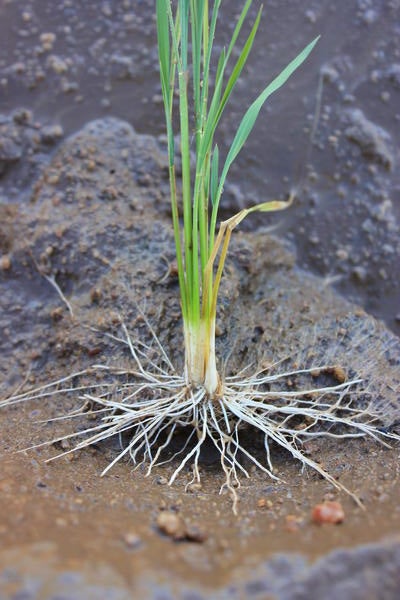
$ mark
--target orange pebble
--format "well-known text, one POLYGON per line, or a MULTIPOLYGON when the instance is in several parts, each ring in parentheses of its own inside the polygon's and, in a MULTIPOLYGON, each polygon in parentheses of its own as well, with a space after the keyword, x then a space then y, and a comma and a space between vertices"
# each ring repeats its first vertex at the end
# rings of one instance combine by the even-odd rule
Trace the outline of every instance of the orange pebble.
POLYGON ((338 524, 344 521, 345 515, 342 505, 336 501, 325 501, 325 502, 315 505, 312 511, 312 519, 314 523, 321 524, 327 523, 334 524, 338 524))

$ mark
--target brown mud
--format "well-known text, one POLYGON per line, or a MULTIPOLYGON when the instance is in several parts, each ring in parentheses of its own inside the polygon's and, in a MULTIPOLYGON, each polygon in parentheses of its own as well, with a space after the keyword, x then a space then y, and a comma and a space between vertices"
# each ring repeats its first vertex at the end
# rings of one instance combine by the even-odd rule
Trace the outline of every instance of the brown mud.
MULTIPOLYGON (((307 443, 307 453, 361 498, 365 510, 279 449, 273 447, 273 464, 281 481, 275 482, 253 468, 239 490, 239 515, 235 518, 229 493, 218 494, 224 480, 218 456, 207 447, 201 461, 202 484, 184 490, 192 475, 189 466, 171 488, 166 484, 174 464, 156 469, 148 478, 124 459, 101 479, 99 475, 120 449, 118 438, 48 463, 44 461, 73 446, 70 440, 15 454, 20 450, 90 426, 84 413, 72 421, 50 421, 82 405, 77 392, 15 405, 1 410, 1 561, 0 590, 3 598, 259 598, 336 598, 338 593, 354 599, 371 590, 371 597, 395 598, 399 583, 400 523, 398 446, 389 449, 372 440, 335 441, 317 438, 307 443), (339 499, 346 515, 342 524, 317 526, 310 517, 314 506, 325 499, 339 499), (175 541, 156 527, 160 510, 178 514, 185 532, 183 541, 175 541)), ((2 222, 3 238, 8 241, 10 262, 1 273, 1 297, 7 309, 1 314, 3 397, 20 387, 34 387, 100 363, 126 368, 130 362, 128 349, 106 334, 120 335, 122 319, 135 339, 151 341, 140 311, 146 315, 179 370, 182 366, 182 338, 171 226, 157 209, 167 205, 168 184, 164 154, 153 137, 137 135, 127 123, 112 118, 94 122, 61 145, 37 182, 30 204, 18 207, 18 217, 6 210, 2 222)), ((296 269, 292 250, 265 233, 238 233, 234 238, 221 294, 218 352, 228 374, 250 364, 270 363, 287 356, 291 364, 332 362, 343 365, 350 376, 362 376, 386 427, 395 426, 400 414, 398 401, 400 346, 398 339, 381 325, 331 291, 324 281, 296 269)), ((246 443, 262 461, 263 441, 248 431, 246 443)), ((74 385, 92 386, 100 381, 86 376, 74 378, 74 385)))

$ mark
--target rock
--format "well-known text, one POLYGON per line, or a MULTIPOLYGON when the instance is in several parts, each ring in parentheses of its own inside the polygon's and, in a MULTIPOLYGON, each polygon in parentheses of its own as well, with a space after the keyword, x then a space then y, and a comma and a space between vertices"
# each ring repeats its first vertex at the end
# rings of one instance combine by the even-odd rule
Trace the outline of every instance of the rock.
POLYGON ((170 537, 176 541, 182 541, 184 540, 193 542, 202 543, 207 539, 207 535, 203 529, 197 525, 193 524, 186 524, 181 516, 171 511, 163 511, 158 514, 156 524, 160 531, 169 537, 170 537))
POLYGON ((142 543, 140 536, 139 536, 133 531, 127 531, 123 536, 123 540, 126 546, 130 549, 137 549, 142 543))
POLYGON ((358 145, 363 155, 370 160, 383 165, 387 170, 391 170, 394 163, 394 159, 391 136, 386 130, 369 120, 360 109, 349 109, 346 113, 351 125, 346 128, 345 134, 348 139, 358 145))
POLYGON ((45 32, 40 35, 40 42, 44 51, 48 51, 52 49, 54 44, 56 40, 56 36, 54 33, 50 32, 45 32))
POLYGON ((332 368, 332 374, 336 381, 340 384, 345 382, 347 378, 347 374, 345 369, 342 366, 338 365, 332 368))
POLYGON ((180 540, 185 540, 187 531, 185 524, 183 520, 180 516, 175 513, 168 511, 163 511, 159 513, 156 522, 157 526, 161 532, 177 541, 180 540))
POLYGON ((10 270, 11 266, 11 259, 9 255, 7 254, 0 256, 0 268, 2 271, 6 271, 10 270))
POLYGON ((50 55, 47 61, 47 65, 57 74, 63 74, 67 72, 68 70, 68 65, 66 61, 62 58, 56 55, 50 55))
POLYGON ((325 501, 325 502, 318 504, 313 508, 312 513, 312 519, 314 523, 319 524, 338 524, 344 522, 345 514, 342 505, 336 501, 325 501))

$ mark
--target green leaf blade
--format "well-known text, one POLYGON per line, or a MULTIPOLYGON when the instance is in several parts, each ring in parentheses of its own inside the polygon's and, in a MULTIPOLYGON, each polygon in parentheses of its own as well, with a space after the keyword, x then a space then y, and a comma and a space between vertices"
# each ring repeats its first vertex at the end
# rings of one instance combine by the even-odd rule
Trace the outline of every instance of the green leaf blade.
POLYGON ((260 8, 257 17, 249 35, 237 60, 230 76, 223 95, 218 112, 218 121, 226 104, 227 103, 235 85, 240 76, 243 69, 246 63, 254 41, 260 23, 262 8, 260 8))
POLYGON ((218 180, 219 158, 219 152, 218 145, 215 145, 211 165, 210 186, 210 190, 211 204, 214 205, 217 196, 218 186, 218 180))
POLYGON ((264 90, 255 100, 246 112, 239 126, 227 156, 221 175, 219 187, 219 194, 221 194, 229 169, 245 143, 253 128, 262 107, 268 98, 281 87, 306 59, 318 41, 320 36, 318 36, 299 53, 289 64, 264 90))

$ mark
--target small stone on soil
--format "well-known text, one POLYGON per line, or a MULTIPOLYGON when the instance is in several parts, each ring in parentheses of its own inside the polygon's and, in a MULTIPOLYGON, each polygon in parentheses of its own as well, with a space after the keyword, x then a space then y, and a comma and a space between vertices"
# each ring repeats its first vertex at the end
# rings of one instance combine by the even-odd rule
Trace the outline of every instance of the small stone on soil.
POLYGON ((157 526, 160 530, 162 532, 169 537, 173 538, 175 540, 184 540, 186 537, 186 527, 184 522, 182 518, 176 514, 172 512, 168 511, 164 511, 158 514, 157 521, 157 526))
POLYGON ((346 381, 347 375, 346 377, 346 372, 343 368, 339 366, 335 366, 333 369, 333 375, 336 380, 339 383, 343 383, 346 381))
POLYGON ((141 545, 142 541, 141 539, 136 533, 132 532, 128 532, 123 535, 123 540, 126 546, 130 549, 135 549, 139 547, 141 545))
POLYGON ((329 523, 330 524, 338 524, 343 522, 345 517, 344 510, 340 502, 336 501, 325 501, 325 502, 315 505, 312 511, 312 519, 314 523, 321 524, 329 523))
POLYGON ((10 255, 2 255, 0 259, 0 269, 4 271, 10 270, 11 266, 11 260, 9 256, 10 255))
POLYGON ((182 517, 171 511, 163 511, 158 514, 156 524, 160 531, 169 537, 176 541, 190 541, 199 543, 203 543, 207 538, 205 531, 200 527, 194 524, 186 524, 182 517))

